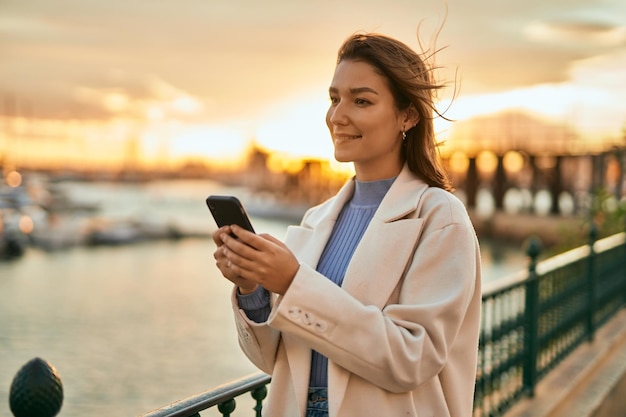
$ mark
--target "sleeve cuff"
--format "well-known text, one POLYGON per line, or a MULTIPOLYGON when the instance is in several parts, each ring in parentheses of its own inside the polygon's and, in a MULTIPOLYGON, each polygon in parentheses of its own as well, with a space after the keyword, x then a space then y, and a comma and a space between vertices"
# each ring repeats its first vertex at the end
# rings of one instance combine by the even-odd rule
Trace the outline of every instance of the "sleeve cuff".
POLYGON ((246 311, 255 310, 261 309, 270 305, 270 295, 268 291, 264 288, 262 286, 258 286, 256 290, 249 294, 244 295, 240 294, 239 290, 237 289, 236 295, 240 308, 246 311))

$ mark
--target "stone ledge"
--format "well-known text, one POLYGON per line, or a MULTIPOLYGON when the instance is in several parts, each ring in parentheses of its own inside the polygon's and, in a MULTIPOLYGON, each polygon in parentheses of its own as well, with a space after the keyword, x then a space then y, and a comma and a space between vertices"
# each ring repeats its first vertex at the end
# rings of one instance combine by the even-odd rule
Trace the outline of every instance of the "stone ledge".
POLYGON ((505 414, 506 417, 591 417, 600 408, 605 398, 609 396, 614 388, 626 374, 626 309, 622 309, 618 314, 596 332, 594 339, 591 343, 584 343, 576 349, 554 369, 540 381, 536 388, 534 397, 522 399, 505 414))

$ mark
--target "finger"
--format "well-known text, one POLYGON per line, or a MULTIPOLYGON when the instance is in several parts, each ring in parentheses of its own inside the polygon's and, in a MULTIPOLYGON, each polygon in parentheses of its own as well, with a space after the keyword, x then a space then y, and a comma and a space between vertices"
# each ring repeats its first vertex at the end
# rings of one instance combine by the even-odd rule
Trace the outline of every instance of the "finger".
POLYGON ((224 265, 230 270, 234 272, 239 273, 240 268, 242 264, 246 259, 234 251, 224 247, 223 251, 224 257, 224 265))
POLYGON ((218 267, 223 273, 228 272, 229 266, 229 260, 232 265, 232 261, 230 261, 227 256, 228 250, 224 244, 216 249, 213 255, 215 260, 218 267))
POLYGON ((261 249, 263 244, 265 240, 261 238, 257 235, 237 225, 231 225, 231 229, 233 233, 239 240, 256 249, 261 249))
MULTIPOLYGON (((264 269, 258 261, 248 259, 233 251, 226 248, 227 243, 224 248, 224 253, 225 259, 224 264, 230 274, 249 280, 257 281, 259 278, 259 272, 264 269)), ((251 251, 254 249, 246 248, 251 251)))
POLYGON ((223 274, 227 274, 229 271, 228 265, 229 259, 227 258, 222 254, 223 255, 216 255, 215 257, 216 261, 216 265, 220 270, 223 274))
POLYGON ((222 245, 223 243, 223 239, 222 241, 221 237, 223 234, 227 234, 227 235, 231 233, 230 226, 224 226, 220 228, 213 232, 212 237, 214 242, 218 247, 222 245))
POLYGON ((253 282, 258 282, 260 283, 259 279, 258 274, 256 274, 254 270, 247 269, 242 265, 246 265, 248 261, 242 260, 242 263, 231 263, 228 268, 230 276, 231 276, 239 280, 243 280, 253 282))
POLYGON ((225 248, 222 244, 222 246, 220 246, 214 251, 213 256, 216 261, 219 261, 225 259, 225 257, 224 252, 225 248))
POLYGON ((226 258, 224 258, 216 263, 217 267, 221 272, 224 277, 233 282, 237 283, 239 276, 234 269, 231 261, 226 258))
POLYGON ((273 243, 278 245, 282 245, 283 242, 271 235, 266 233, 262 234, 259 235, 259 236, 273 243))
MULTIPOLYGON (((229 257, 230 260, 236 261, 232 257, 226 254, 233 253, 247 259, 256 259, 259 252, 258 250, 246 243, 242 241, 238 238, 234 238, 229 235, 223 235, 222 238, 224 242, 225 255, 229 257)), ((253 235, 253 237, 258 238, 258 237, 253 235)))

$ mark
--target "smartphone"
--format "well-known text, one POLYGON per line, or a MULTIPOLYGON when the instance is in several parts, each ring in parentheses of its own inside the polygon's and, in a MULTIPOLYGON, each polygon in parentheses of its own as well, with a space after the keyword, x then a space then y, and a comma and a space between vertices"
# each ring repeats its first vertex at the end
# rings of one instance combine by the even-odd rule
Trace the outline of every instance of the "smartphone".
POLYGON ((233 196, 211 195, 206 199, 206 203, 218 227, 235 224, 255 234, 255 232, 245 209, 239 199, 233 196))

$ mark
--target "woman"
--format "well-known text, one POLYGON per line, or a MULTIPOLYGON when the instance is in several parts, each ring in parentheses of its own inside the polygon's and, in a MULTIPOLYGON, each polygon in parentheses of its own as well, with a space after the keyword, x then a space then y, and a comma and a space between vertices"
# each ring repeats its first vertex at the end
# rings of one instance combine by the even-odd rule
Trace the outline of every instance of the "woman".
POLYGON ((244 352, 257 367, 273 376, 264 416, 351 417, 375 416, 470 417, 472 412, 481 301, 479 244, 463 204, 450 193, 451 185, 439 163, 433 129, 434 91, 438 88, 421 57, 401 42, 379 34, 358 34, 347 39, 339 51, 336 69, 329 91, 331 102, 326 118, 338 161, 353 163, 356 175, 333 198, 307 211, 299 227, 289 227, 284 244, 270 235, 255 235, 235 226, 222 227, 212 236, 218 247, 213 257, 223 275, 237 285, 233 298, 239 341, 244 352))

